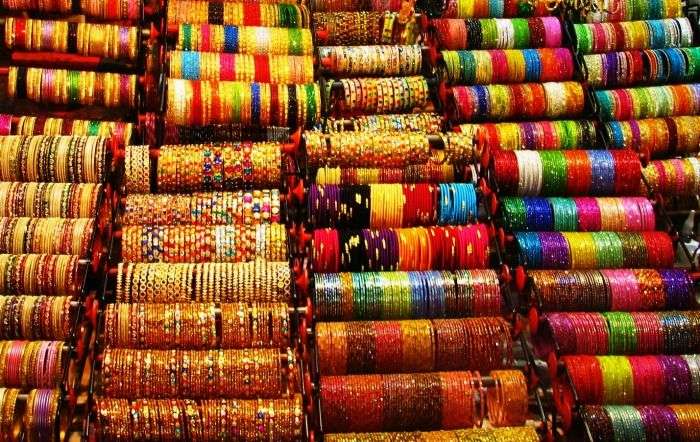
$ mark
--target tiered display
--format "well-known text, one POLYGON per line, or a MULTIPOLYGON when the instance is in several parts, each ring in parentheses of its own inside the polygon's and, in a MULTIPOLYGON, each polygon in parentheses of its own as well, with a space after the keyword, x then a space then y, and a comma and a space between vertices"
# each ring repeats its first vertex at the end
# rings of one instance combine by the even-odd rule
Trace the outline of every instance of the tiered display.
POLYGON ((601 441, 700 441, 700 313, 697 302, 697 195, 700 191, 700 54, 694 1, 390 0, 184 0, 54 1, 0 0, 5 15, 0 74, 8 82, 0 113, 0 440, 193 441, 507 441, 574 440, 601 441))

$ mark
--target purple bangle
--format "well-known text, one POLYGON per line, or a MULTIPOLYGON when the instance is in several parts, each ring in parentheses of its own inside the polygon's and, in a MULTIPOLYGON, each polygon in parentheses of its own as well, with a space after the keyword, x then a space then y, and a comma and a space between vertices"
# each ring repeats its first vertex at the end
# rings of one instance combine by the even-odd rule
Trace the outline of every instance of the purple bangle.
POLYGON ((658 358, 663 371, 665 387, 665 403, 684 403, 691 402, 691 386, 692 384, 690 370, 686 361, 682 356, 676 356, 660 355, 658 358))
POLYGON ((8 114, 0 114, 0 135, 4 136, 5 135, 9 135, 11 134, 12 124, 12 115, 8 114))
POLYGON ((565 237, 559 232, 539 232, 538 235, 540 241, 542 253, 542 264, 543 268, 554 269, 569 269, 571 266, 569 247, 565 237))
POLYGON ((666 295, 666 308, 671 309, 685 309, 690 308, 694 302, 694 285, 692 280, 687 271, 679 269, 662 269, 658 271, 662 279, 666 295))

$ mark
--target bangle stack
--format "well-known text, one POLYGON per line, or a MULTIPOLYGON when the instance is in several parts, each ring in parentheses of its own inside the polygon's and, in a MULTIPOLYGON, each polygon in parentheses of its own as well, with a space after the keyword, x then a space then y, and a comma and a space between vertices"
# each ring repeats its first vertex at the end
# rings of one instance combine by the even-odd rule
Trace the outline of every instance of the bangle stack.
POLYGON ((282 55, 308 56, 313 54, 313 44, 310 29, 296 27, 286 28, 251 26, 237 26, 214 24, 202 24, 180 23, 178 33, 176 48, 181 51, 200 51, 204 52, 275 56, 282 55))
POLYGON ((620 149, 632 149, 647 153, 650 157, 658 158, 679 155, 686 155, 696 153, 700 150, 700 133, 695 129, 700 123, 700 116, 681 116, 679 117, 657 118, 640 120, 612 121, 606 123, 604 129, 610 142, 611 148, 620 149))
POLYGON ((604 270, 574 270, 570 271, 548 270, 533 270, 528 273, 534 294, 545 311, 623 311, 686 310, 696 307, 693 281, 686 270, 674 269, 621 269, 617 270, 608 269, 604 270))
POLYGON ((585 197, 571 198, 553 197, 549 198, 535 197, 504 197, 501 202, 504 223, 506 228, 513 231, 651 231, 655 229, 656 221, 653 205, 647 198, 637 197, 617 197, 599 198, 585 197))
POLYGON ((262 302, 251 304, 243 302, 239 303, 208 303, 190 302, 174 303, 157 304, 153 303, 111 304, 105 307, 105 342, 109 347, 136 349, 155 349, 166 350, 173 349, 192 350, 213 348, 230 349, 249 349, 260 348, 285 349, 291 344, 289 307, 285 302, 274 303, 262 302), (141 323, 140 317, 145 318, 141 323))
POLYGON ((495 382, 493 388, 485 387, 479 372, 447 372, 375 375, 323 376, 320 394, 321 405, 326 412, 324 416, 324 425, 327 432, 340 432, 357 431, 361 432, 426 430, 442 428, 469 428, 480 425, 486 417, 494 427, 524 425, 527 412, 527 387, 523 373, 515 370, 497 370, 490 373, 495 382), (477 405, 477 394, 481 405, 477 405))
POLYGON ((96 435, 102 440, 170 440, 180 438, 186 435, 193 440, 205 442, 213 442, 221 439, 223 435, 232 435, 243 440, 263 439, 284 442, 292 442, 300 439, 303 417, 302 396, 294 394, 291 398, 263 400, 250 400, 210 399, 203 400, 181 399, 143 399, 133 400, 102 397, 97 397, 95 401, 97 424, 96 435))
POLYGON ((477 219, 477 195, 473 185, 466 183, 451 183, 438 185, 424 184, 403 185, 395 184, 376 184, 352 186, 312 186, 309 191, 309 209, 311 222, 320 227, 350 228, 355 227, 381 228, 460 224, 466 224, 477 219))
POLYGON ((337 46, 356 46, 385 44, 398 45, 412 45, 417 43, 420 37, 419 26, 415 16, 406 17, 395 12, 361 11, 353 12, 313 12, 313 19, 318 43, 322 45, 337 46))
POLYGON ((502 49, 557 48, 562 47, 562 25, 557 17, 536 17, 531 19, 519 18, 506 19, 496 18, 468 19, 455 19, 443 18, 431 20, 430 28, 435 34, 437 45, 440 49, 454 50, 467 49, 502 49))
POLYGON ((128 143, 132 136, 134 128, 132 123, 117 121, 86 120, 28 116, 19 116, 16 123, 12 123, 12 115, 0 114, 0 122, 6 122, 4 129, 0 126, 0 135, 23 135, 27 136, 36 135, 54 136, 61 135, 86 136, 94 136, 108 138, 122 148, 128 143))
POLYGON ((246 26, 257 27, 304 28, 309 26, 309 12, 305 6, 277 1, 269 1, 257 3, 209 1, 205 0, 175 0, 167 4, 167 25, 179 25, 185 23, 196 25, 204 24, 246 26))
POLYGON ((1 217, 0 222, 0 253, 20 254, 25 253, 68 254, 86 256, 92 239, 94 228, 94 218, 74 218, 70 219, 54 218, 1 217))
POLYGON ((122 107, 133 109, 137 106, 137 75, 101 72, 10 66, 8 77, 8 96, 12 98, 26 98, 34 102, 45 104, 58 104, 75 106, 79 105, 88 106, 101 106, 113 108, 122 107))
POLYGON ((596 144, 596 124, 589 120, 560 120, 550 121, 546 120, 533 122, 512 122, 494 123, 464 124, 457 126, 464 132, 476 132, 485 146, 499 146, 499 150, 569 150, 576 149, 582 146, 591 146, 596 144))
POLYGON ((121 249, 123 262, 167 263, 246 262, 258 259, 273 261, 283 261, 287 255, 286 229, 284 225, 276 223, 256 225, 228 225, 206 226, 197 225, 155 226, 133 225, 123 227, 121 249))
POLYGON ((666 232, 650 232, 516 232, 515 237, 519 251, 519 260, 530 268, 541 269, 576 269, 580 270, 614 268, 671 268, 674 262, 675 254, 672 240, 666 232))
POLYGON ((314 302, 318 319, 325 321, 375 320, 496 316, 501 313, 503 305, 497 274, 492 270, 460 270, 455 272, 435 271, 342 273, 334 274, 316 273, 315 279, 314 302))
POLYGON ((483 223, 463 226, 398 228, 351 230, 319 229, 314 231, 313 240, 314 269, 318 272, 361 271, 396 271, 441 269, 439 270, 480 269, 487 268, 489 260, 489 236, 483 223))
POLYGON ((700 406, 695 404, 680 404, 671 406, 657 405, 634 406, 624 405, 607 405, 603 406, 589 405, 581 407, 581 417, 589 428, 595 429, 597 436, 595 440, 602 441, 613 440, 616 436, 622 438, 644 437, 650 439, 667 435, 674 440, 690 441, 698 437, 697 429, 700 422, 700 406))
POLYGON ((137 27, 106 24, 84 23, 74 23, 67 21, 60 21, 18 18, 8 17, 5 22, 5 44, 7 48, 16 50, 73 53, 86 56, 94 56, 119 60, 136 61, 139 53, 139 33, 137 27))
POLYGON ((697 352, 700 347, 700 313, 691 311, 674 311, 670 312, 617 312, 589 313, 585 312, 567 313, 551 313, 546 315, 539 326, 543 328, 535 342, 535 350, 544 357, 554 350, 554 343, 556 343, 559 354, 611 355, 634 354, 638 355, 651 354, 679 354, 687 352, 697 352))
POLYGON ((599 196, 610 195, 640 195, 641 167, 639 159, 635 152, 626 150, 615 151, 593 150, 570 150, 568 151, 511 151, 495 152, 493 160, 494 178, 502 192, 509 194, 515 194, 524 196, 593 195, 599 196))
POLYGON ((699 355, 680 355, 676 356, 660 355, 636 356, 579 356, 563 356, 562 360, 567 370, 578 395, 580 403, 588 405, 641 405, 675 403, 679 404, 696 402, 700 400, 696 383, 700 374, 699 355))
POLYGON ((61 183, 44 183, 0 182, 0 217, 48 217, 71 218, 90 218, 96 215, 98 201, 104 189, 102 184, 87 183, 83 184, 61 183))
POLYGON ((652 192, 669 196, 691 196, 700 194, 700 158, 691 157, 689 158, 661 160, 652 161, 643 169, 642 173, 645 180, 652 192))
POLYGON ((322 375, 340 375, 366 373, 396 373, 427 372, 470 369, 489 370, 512 366, 513 359, 509 325, 502 318, 478 318, 395 321, 333 322, 320 322, 316 328, 317 350, 320 363, 319 369, 322 375))
POLYGON ((692 45, 693 33, 692 27, 688 18, 684 17, 645 21, 625 21, 617 23, 597 23, 575 24, 574 28, 576 39, 576 48, 583 53, 601 53, 615 51, 619 51, 651 49, 659 49, 669 47, 688 47, 692 45))
POLYGON ((325 435, 325 440, 329 442, 392 442, 397 440, 415 442, 421 442, 463 440, 486 440, 496 442, 508 442, 516 440, 522 442, 536 442, 540 440, 539 436, 533 427, 522 426, 524 427, 480 428, 474 428, 455 430, 446 430, 421 432, 351 433, 336 434, 330 433, 325 435))

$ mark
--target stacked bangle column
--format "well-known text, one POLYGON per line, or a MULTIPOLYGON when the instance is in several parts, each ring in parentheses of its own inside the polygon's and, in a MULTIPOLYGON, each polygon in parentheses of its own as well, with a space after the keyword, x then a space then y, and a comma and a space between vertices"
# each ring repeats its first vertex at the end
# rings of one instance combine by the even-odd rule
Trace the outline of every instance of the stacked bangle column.
POLYGON ((322 130, 305 132, 304 140, 312 181, 306 198, 312 234, 314 312, 316 321, 314 329, 320 429, 328 441, 404 439, 409 436, 414 439, 487 437, 493 440, 538 440, 535 429, 524 426, 528 414, 528 391, 523 373, 513 369, 513 349, 509 324, 501 316, 504 309, 497 274, 490 269, 489 236, 485 225, 478 222, 479 204, 474 184, 464 182, 477 151, 472 134, 442 133, 443 119, 427 111, 433 110, 433 82, 421 75, 426 69, 413 11, 387 12, 377 5, 322 1, 314 15, 320 65, 328 94, 329 120, 322 130), (509 428, 480 428, 487 419, 492 426, 509 428))
POLYGON ((107 138, 88 136, 12 136, 0 136, 0 202, 0 295, 0 404, 2 408, 0 432, 8 438, 42 441, 56 441, 59 431, 65 432, 72 417, 66 394, 75 390, 83 362, 77 358, 76 347, 81 334, 83 306, 87 292, 95 288, 91 278, 95 277, 89 264, 93 258, 93 247, 100 249, 102 232, 97 223, 98 207, 105 197, 103 184, 107 175, 107 138))
POLYGON ((175 1, 168 4, 168 33, 176 38, 176 47, 169 52, 164 139, 170 143, 207 142, 203 144, 166 144, 155 150, 145 146, 128 146, 125 158, 125 196, 121 221, 120 261, 115 272, 115 302, 105 309, 102 362, 96 399, 96 435, 106 441, 126 437, 170 440, 185 434, 192 440, 301 440, 305 420, 296 342, 291 333, 294 305, 286 228, 280 191, 294 147, 283 144, 293 129, 316 124, 320 110, 320 93, 313 80, 308 12, 303 5, 276 3, 264 4, 175 1))

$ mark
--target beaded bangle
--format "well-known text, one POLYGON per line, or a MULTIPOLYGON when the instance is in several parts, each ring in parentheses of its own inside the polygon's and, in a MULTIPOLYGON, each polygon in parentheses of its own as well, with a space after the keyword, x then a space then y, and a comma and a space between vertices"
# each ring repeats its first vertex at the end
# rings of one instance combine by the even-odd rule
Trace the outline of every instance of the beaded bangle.
POLYGON ((119 264, 117 268, 117 283, 116 298, 118 302, 143 302, 164 303, 198 301, 203 302, 288 302, 291 298, 291 272, 287 262, 272 262, 259 260, 243 263, 168 264, 162 263, 151 263, 119 264))
POLYGON ((0 216, 7 217, 49 217, 72 218, 93 218, 96 214, 97 202, 104 188, 99 184, 36 183, 0 182, 0 216))
POLYGON ((337 46, 351 46, 385 44, 391 44, 412 45, 417 43, 420 35, 419 28, 414 14, 407 18, 402 17, 398 21, 398 14, 394 12, 360 11, 356 12, 313 12, 314 30, 317 37, 318 45, 337 46))

